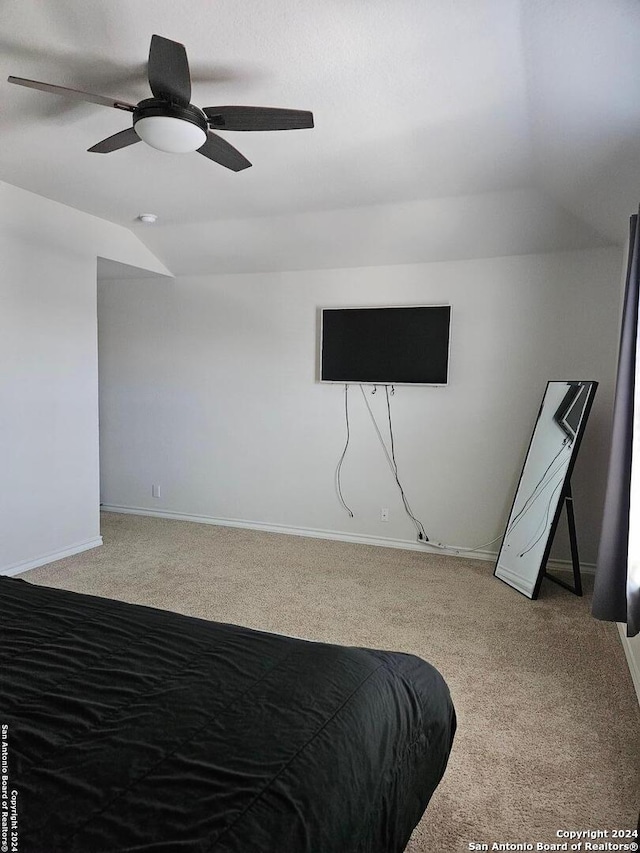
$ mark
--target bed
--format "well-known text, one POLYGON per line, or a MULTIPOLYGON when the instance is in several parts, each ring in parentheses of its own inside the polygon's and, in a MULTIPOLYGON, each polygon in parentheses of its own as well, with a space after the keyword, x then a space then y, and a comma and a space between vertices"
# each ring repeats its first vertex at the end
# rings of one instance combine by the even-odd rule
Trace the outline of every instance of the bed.
POLYGON ((3 742, 3 832, 17 831, 19 853, 251 853, 393 853, 404 849, 445 770, 457 722, 446 682, 434 667, 413 655, 319 643, 193 618, 166 611, 35 585, 20 579, 0 577, 0 720, 3 742))

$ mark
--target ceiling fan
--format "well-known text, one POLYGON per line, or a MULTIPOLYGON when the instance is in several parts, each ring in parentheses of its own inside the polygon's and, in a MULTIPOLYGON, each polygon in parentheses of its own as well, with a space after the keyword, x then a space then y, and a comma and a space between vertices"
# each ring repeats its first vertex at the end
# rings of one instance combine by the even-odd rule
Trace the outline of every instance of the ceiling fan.
POLYGON ((153 97, 142 100, 136 105, 116 99, 55 85, 12 76, 8 77, 8 82, 56 94, 72 97, 133 113, 133 125, 99 142, 87 150, 94 153, 109 153, 142 141, 160 150, 175 153, 197 152, 234 172, 240 171, 253 165, 236 148, 211 130, 254 131, 281 130, 310 128, 314 126, 313 115, 310 111, 248 106, 217 106, 201 109, 190 103, 191 93, 191 79, 185 47, 181 44, 158 35, 152 35, 148 63, 148 78, 153 97))

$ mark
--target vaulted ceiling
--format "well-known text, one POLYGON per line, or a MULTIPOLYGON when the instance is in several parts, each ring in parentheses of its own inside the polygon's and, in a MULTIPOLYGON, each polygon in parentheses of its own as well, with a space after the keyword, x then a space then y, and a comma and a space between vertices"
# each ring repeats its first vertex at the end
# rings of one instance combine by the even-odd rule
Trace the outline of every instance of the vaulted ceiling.
POLYGON ((275 0, 155 0, 150 4, 121 0, 2 0, 0 7, 0 81, 12 74, 136 102, 149 95, 145 64, 153 32, 186 44, 193 80, 192 102, 198 105, 254 104, 313 110, 314 130, 225 134, 254 164, 236 174, 196 154, 166 154, 141 144, 106 155, 86 153, 87 147, 130 124, 130 114, 0 82, 0 179, 131 228, 175 272, 189 273, 392 263, 595 246, 623 242, 628 218, 640 200, 640 9, 636 0, 275 0), (158 223, 149 229, 135 220, 141 212, 157 213, 158 223))

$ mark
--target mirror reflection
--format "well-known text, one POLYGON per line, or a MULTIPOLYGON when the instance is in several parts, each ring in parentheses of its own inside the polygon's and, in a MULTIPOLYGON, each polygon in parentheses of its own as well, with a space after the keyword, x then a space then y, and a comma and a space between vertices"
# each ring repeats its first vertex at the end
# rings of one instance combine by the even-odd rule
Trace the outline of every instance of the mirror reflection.
MULTIPOLYGON (((498 557, 494 574, 530 598, 537 597, 553 537, 565 498, 570 495, 569 487, 571 474, 597 384, 591 381, 583 382, 553 381, 548 383, 538 415, 498 557)), ((571 549, 576 551, 574 539, 571 549)))

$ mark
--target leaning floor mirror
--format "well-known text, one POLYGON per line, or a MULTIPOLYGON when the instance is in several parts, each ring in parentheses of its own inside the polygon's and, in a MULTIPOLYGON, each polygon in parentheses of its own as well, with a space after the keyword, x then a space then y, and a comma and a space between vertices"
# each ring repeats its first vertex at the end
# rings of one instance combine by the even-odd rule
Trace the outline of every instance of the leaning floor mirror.
POLYGON ((544 575, 580 596, 581 590, 580 575, 570 479, 598 383, 594 381, 550 381, 547 385, 527 453, 495 568, 494 575, 531 599, 537 598, 544 575), (566 507, 574 575, 574 587, 545 572, 553 539, 563 506, 566 507))

